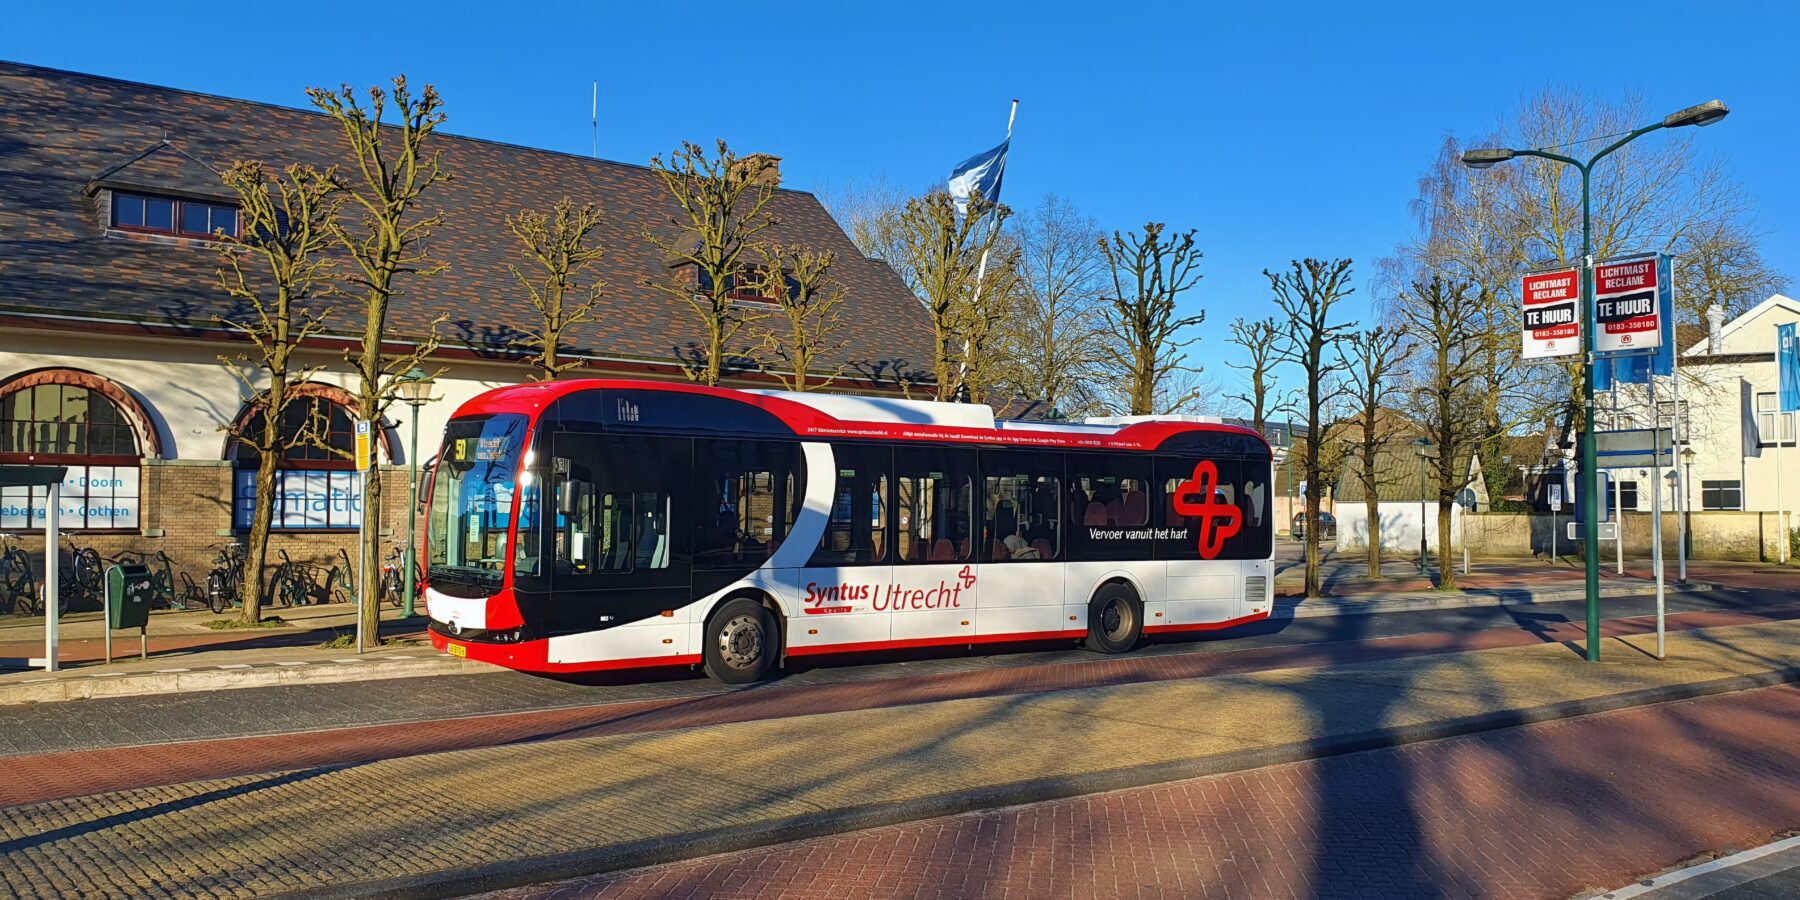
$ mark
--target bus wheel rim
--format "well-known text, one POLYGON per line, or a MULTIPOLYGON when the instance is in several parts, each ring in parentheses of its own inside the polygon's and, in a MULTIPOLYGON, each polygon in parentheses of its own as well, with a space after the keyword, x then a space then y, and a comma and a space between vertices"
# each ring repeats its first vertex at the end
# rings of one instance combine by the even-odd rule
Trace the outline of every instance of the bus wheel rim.
POLYGON ((746 669, 754 667, 762 656, 763 635, 761 626, 752 615, 741 614, 725 622, 719 633, 719 646, 721 658, 726 665, 736 669, 746 669))
POLYGON ((1104 632, 1108 637, 1115 638, 1121 637, 1125 624, 1125 614, 1123 601, 1115 599, 1107 604, 1102 616, 1102 624, 1104 632))

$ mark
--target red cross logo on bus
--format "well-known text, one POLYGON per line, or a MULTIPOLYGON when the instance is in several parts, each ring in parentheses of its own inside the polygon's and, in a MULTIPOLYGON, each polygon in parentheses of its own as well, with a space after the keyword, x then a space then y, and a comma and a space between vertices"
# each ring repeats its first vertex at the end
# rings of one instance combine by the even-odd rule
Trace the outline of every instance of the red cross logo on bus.
POLYGON ((1225 541, 1239 532, 1242 525, 1242 510, 1227 501, 1218 487, 1220 478, 1216 464, 1208 459, 1197 463, 1191 480, 1180 483, 1177 487, 1174 504, 1175 511, 1184 516, 1198 519, 1198 549, 1202 558, 1213 559, 1221 552, 1225 541))

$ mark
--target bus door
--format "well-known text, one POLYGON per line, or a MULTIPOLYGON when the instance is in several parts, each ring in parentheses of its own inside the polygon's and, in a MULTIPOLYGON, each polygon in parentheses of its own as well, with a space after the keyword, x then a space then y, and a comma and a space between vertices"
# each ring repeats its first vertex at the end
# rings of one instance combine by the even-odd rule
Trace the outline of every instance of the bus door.
POLYGON ((605 654, 625 658, 692 652, 683 646, 690 588, 689 530, 678 520, 688 507, 683 493, 692 480, 691 439, 557 432, 549 443, 550 512, 545 523, 552 530, 549 617, 564 632, 598 632, 605 654))
POLYGON ((977 634, 978 558, 979 530, 976 515, 976 453, 975 449, 901 445, 895 449, 894 556, 893 584, 885 605, 893 616, 893 640, 903 640, 968 636, 977 634))
POLYGON ((981 534, 977 544, 980 602, 976 631, 982 635, 1043 633, 1072 630, 1081 626, 1067 621, 1062 610, 1065 568, 1064 522, 1061 513, 1065 492, 1062 454, 1029 451, 983 450, 981 454, 982 487, 979 511, 981 534))
POLYGON ((817 534, 816 543, 802 567, 778 569, 776 573, 790 602, 787 642, 791 653, 806 653, 808 648, 885 642, 890 639, 889 591, 893 584, 892 453, 887 446, 842 443, 826 448, 810 446, 807 455, 807 503, 792 534, 794 540, 809 540, 817 534))

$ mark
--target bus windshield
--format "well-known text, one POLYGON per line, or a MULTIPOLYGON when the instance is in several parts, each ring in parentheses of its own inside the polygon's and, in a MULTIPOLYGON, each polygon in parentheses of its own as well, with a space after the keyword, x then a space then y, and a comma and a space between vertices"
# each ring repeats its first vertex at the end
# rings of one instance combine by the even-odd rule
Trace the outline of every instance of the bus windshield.
POLYGON ((508 532, 517 480, 526 450, 527 417, 515 413, 455 419, 449 423, 432 487, 428 547, 428 579, 435 589, 462 587, 490 592, 500 584, 506 556, 508 532))

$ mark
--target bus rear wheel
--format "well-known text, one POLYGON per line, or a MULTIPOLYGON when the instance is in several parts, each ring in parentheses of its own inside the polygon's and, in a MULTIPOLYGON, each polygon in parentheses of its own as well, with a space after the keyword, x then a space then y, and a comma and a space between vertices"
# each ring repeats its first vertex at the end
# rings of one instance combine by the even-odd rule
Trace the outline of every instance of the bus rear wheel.
POLYGON ((1116 582, 1103 585, 1090 602, 1088 621, 1088 636, 1084 645, 1091 651, 1112 654, 1129 652, 1138 642, 1142 633, 1143 620, 1142 605, 1134 591, 1127 586, 1116 582))
POLYGON ((766 678, 779 654, 780 637, 774 618, 766 607, 751 598, 737 597, 723 604, 709 619, 705 632, 703 652, 704 669, 709 676, 722 683, 735 685, 755 683, 766 678))

